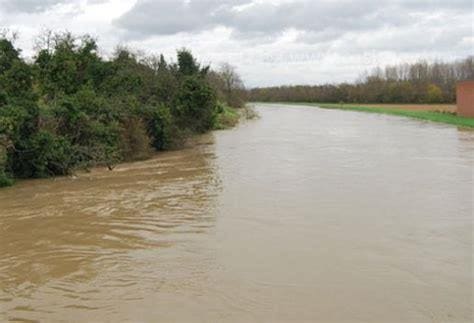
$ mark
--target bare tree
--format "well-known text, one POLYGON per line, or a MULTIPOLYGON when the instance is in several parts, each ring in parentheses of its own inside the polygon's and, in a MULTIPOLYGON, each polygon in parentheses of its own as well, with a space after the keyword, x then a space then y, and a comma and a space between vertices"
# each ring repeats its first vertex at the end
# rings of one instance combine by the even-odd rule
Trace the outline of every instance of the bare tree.
POLYGON ((240 76, 232 65, 226 63, 221 65, 218 71, 209 74, 210 82, 217 91, 220 99, 225 101, 231 106, 238 108, 243 107, 245 100, 245 87, 243 82, 240 76))
POLYGON ((241 90, 245 87, 239 75, 236 71, 235 67, 227 63, 225 63, 220 66, 219 73, 222 78, 224 82, 225 90, 229 95, 235 90, 241 90))
POLYGON ((36 37, 34 46, 34 50, 38 52, 41 50, 45 50, 50 54, 54 47, 54 39, 55 35, 53 31, 49 29, 43 29, 37 37, 36 37))

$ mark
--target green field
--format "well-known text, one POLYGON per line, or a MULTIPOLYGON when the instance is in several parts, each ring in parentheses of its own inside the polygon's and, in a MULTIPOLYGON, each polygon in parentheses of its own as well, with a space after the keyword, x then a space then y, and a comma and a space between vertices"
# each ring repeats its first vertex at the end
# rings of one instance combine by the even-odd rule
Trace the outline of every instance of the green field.
POLYGON ((455 125, 461 127, 474 129, 474 118, 469 118, 457 116, 455 113, 447 112, 424 110, 410 110, 407 105, 405 109, 402 104, 399 108, 392 105, 388 106, 380 105, 372 105, 368 106, 355 104, 345 104, 323 103, 290 103, 296 105, 315 106, 326 109, 332 109, 356 111, 391 115, 414 118, 416 119, 448 124, 455 125))

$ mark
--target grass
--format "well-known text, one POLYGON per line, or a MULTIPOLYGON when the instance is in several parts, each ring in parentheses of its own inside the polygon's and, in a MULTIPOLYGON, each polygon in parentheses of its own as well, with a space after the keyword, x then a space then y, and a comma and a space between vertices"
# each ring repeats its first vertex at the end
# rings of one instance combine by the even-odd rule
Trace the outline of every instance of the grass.
POLYGON ((224 104, 220 104, 219 111, 216 117, 215 124, 214 122, 213 130, 222 130, 229 129, 234 127, 242 120, 252 120, 260 117, 255 110, 253 106, 247 105, 241 108, 235 108, 228 106, 224 104))
POLYGON ((466 128, 474 129, 474 118, 461 117, 449 112, 432 111, 412 110, 404 109, 402 104, 399 109, 394 107, 374 106, 368 106, 352 104, 317 103, 290 103, 296 105, 315 106, 326 109, 333 109, 354 111, 383 114, 390 115, 413 118, 416 119, 448 124, 466 128))
POLYGON ((234 127, 238 124, 240 117, 240 116, 237 110, 226 105, 222 105, 221 110, 216 117, 215 123, 213 129, 216 130, 221 130, 228 129, 234 127))

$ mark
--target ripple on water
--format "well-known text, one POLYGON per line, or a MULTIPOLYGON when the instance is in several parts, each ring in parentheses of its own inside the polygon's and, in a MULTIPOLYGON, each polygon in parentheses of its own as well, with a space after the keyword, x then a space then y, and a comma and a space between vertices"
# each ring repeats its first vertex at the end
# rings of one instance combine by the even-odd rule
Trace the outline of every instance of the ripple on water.
POLYGON ((22 182, 0 193, 0 321, 19 320, 98 322, 163 321, 212 321, 431 322, 472 322, 472 200, 474 149, 474 133, 446 126, 400 118, 312 108, 268 106, 260 110, 262 118, 230 131, 218 132, 188 149, 161 154, 152 160, 121 165, 112 172, 96 169, 76 177, 22 182), (207 144, 214 135, 215 144, 207 144))

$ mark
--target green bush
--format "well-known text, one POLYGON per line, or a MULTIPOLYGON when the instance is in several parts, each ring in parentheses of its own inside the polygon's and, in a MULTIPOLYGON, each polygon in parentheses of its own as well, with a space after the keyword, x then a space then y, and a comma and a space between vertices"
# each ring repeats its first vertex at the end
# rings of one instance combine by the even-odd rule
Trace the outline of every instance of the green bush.
POLYGON ((443 101, 443 93, 441 89, 441 88, 434 84, 430 84, 427 86, 426 95, 426 102, 431 103, 442 103, 443 101))
POLYGON ((178 147, 192 134, 205 132, 215 127, 218 116, 222 125, 229 125, 233 116, 230 110, 222 109, 217 113, 217 90, 209 82, 209 67, 201 67, 190 51, 184 49, 177 52, 177 63, 168 63, 162 55, 145 57, 122 47, 108 60, 99 55, 95 40, 88 36, 76 37, 68 33, 53 35, 53 46, 39 49, 32 63, 24 61, 17 50, 9 40, 0 38, 0 140, 0 148, 7 147, 0 152, 0 185, 11 184, 10 178, 44 177, 70 174, 74 169, 105 165, 112 169, 115 164, 123 160, 134 160, 147 158, 153 149, 160 150, 178 147))
POLYGON ((13 183, 12 179, 6 174, 7 159, 7 155, 6 142, 4 137, 0 135, 0 187, 3 187, 12 185, 13 183))
POLYGON ((149 138, 150 137, 151 142, 151 146, 157 150, 161 150, 165 149, 170 148, 172 141, 172 131, 173 119, 170 111, 168 107, 163 104, 158 103, 154 102, 155 103, 143 107, 139 114, 143 116, 149 138))
POLYGON ((12 186, 14 182, 12 179, 7 176, 4 172, 0 172, 0 187, 5 187, 12 186))
POLYGON ((235 126, 239 122, 240 116, 238 112, 234 109, 220 102, 217 105, 215 121, 214 122, 213 129, 220 130, 231 128, 235 126))
POLYGON ((217 102, 216 96, 211 87, 198 76, 193 76, 189 77, 186 77, 179 90, 175 108, 173 112, 178 121, 178 124, 184 128, 200 133, 206 132, 212 128, 215 121, 217 102))
POLYGON ((27 147, 27 153, 22 154, 22 157, 26 156, 27 158, 21 158, 22 167, 23 167, 22 173, 28 174, 28 177, 42 178, 57 175, 65 175, 69 174, 71 170, 77 162, 75 158, 76 155, 70 142, 65 138, 44 131, 40 131, 32 138, 27 147))

